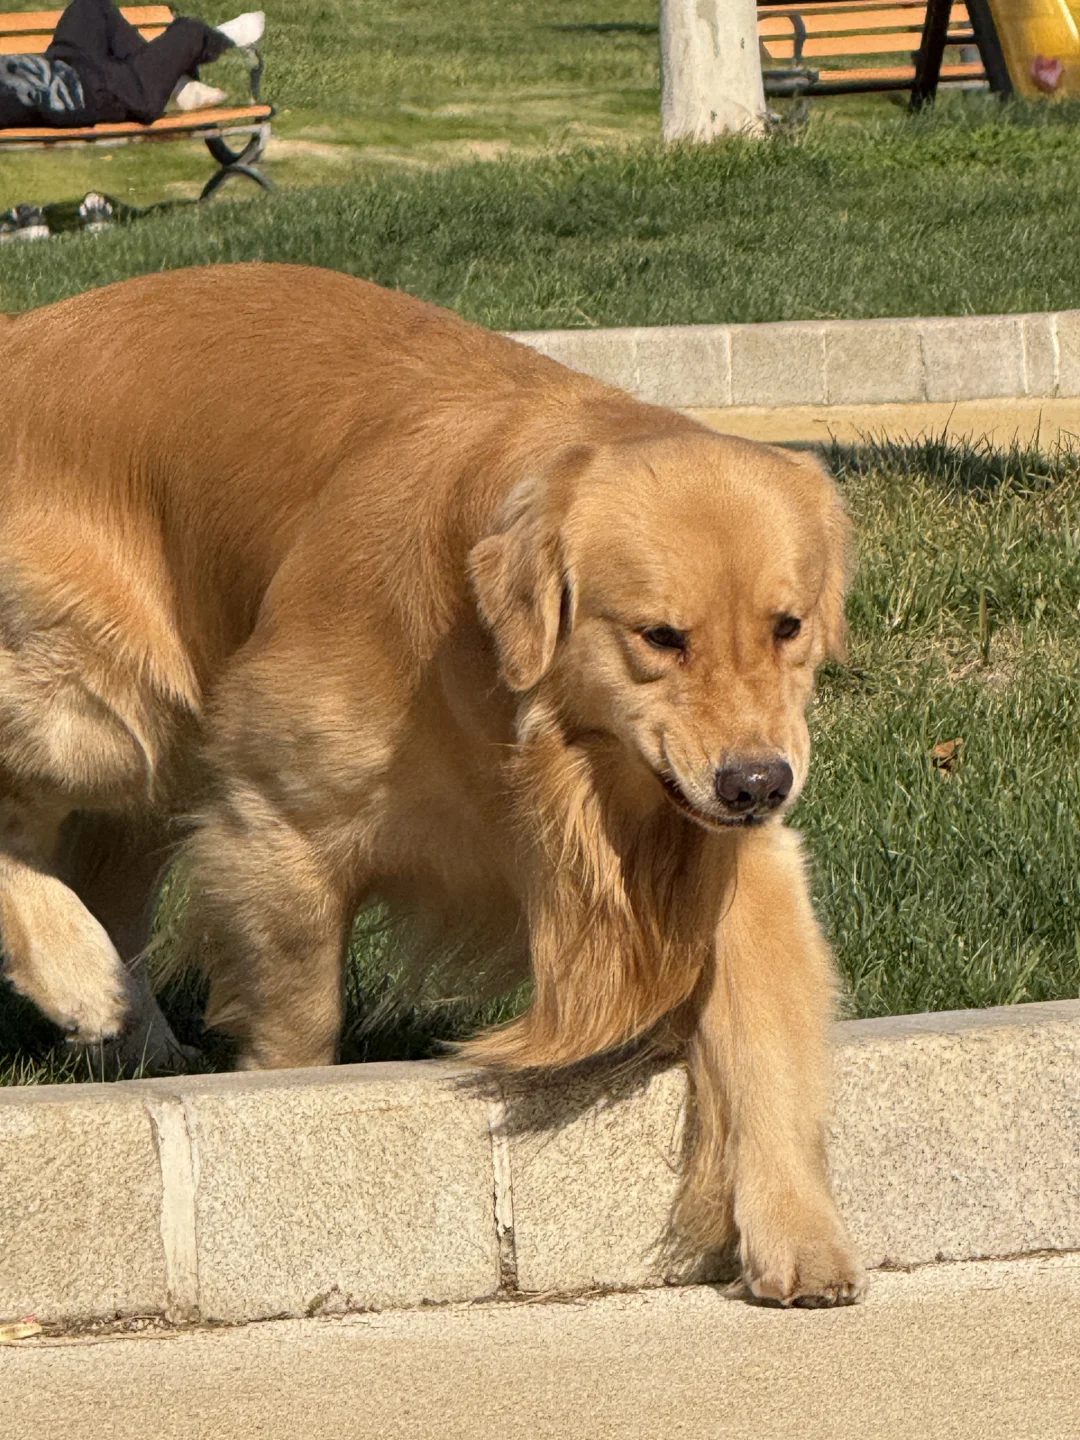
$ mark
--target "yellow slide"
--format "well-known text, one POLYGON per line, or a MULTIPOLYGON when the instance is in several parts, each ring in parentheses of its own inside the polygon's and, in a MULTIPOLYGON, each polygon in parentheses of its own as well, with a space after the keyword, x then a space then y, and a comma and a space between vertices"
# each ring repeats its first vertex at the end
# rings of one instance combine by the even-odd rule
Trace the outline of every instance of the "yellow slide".
POLYGON ((1080 29, 1078 23, 1080 0, 988 0, 1010 78, 1017 94, 1026 98, 1080 97, 1080 29))

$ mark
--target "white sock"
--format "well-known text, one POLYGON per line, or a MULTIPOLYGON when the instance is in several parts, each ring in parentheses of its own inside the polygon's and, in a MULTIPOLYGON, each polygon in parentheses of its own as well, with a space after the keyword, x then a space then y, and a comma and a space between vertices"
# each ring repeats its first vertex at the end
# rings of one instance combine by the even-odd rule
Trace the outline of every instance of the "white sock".
POLYGON ((256 44, 261 38, 265 29, 265 14, 261 11, 244 13, 216 27, 219 32, 223 34, 237 46, 246 47, 256 44))
POLYGON ((189 80, 175 91, 175 100, 179 109, 186 112, 218 106, 229 97, 227 91, 208 86, 199 81, 189 80))

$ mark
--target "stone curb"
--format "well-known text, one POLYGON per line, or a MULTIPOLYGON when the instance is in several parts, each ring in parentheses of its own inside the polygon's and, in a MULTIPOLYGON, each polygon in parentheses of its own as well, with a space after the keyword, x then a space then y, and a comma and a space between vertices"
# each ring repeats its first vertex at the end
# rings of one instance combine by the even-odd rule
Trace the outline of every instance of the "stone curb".
POLYGON ((1047 399, 1080 396, 1080 310, 1053 313, 927 318, 908 318, 523 332, 511 336, 568 366, 620 387, 649 402, 684 408, 823 406, 940 402, 1026 397, 1047 399))
MULTIPOLYGON (((679 1068, 611 1083, 600 1077, 547 1084, 522 1096, 484 1094, 468 1074, 439 1061, 91 1085, 0 1088, 0 1317, 72 1322, 135 1314, 229 1322, 474 1300, 500 1294, 642 1287, 683 1279, 664 1259, 663 1236, 676 1181, 686 1082, 679 1068)), ((836 1087, 830 1151, 837 1196, 869 1265, 902 1265, 1080 1250, 1080 1001, 845 1023, 837 1027, 836 1087)))

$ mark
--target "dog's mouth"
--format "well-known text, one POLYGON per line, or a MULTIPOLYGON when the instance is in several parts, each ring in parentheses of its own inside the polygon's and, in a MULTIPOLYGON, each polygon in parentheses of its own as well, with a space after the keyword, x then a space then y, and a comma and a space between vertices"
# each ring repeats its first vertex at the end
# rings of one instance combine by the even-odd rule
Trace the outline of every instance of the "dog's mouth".
POLYGON ((670 776, 660 772, 655 772, 666 797, 677 810, 700 826, 710 830, 724 830, 732 828, 747 828, 762 824, 767 817, 752 813, 730 816, 703 811, 689 801, 679 786, 670 776))

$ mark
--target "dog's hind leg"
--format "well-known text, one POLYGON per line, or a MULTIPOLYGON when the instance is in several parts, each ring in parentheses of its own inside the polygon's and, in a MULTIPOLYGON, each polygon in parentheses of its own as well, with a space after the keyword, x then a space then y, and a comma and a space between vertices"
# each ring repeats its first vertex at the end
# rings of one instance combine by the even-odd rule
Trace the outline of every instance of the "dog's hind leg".
MULTIPOLYGON (((346 689, 338 677, 349 673, 334 651, 332 635, 319 631, 318 665, 313 664, 309 632, 290 633, 275 619, 253 637, 247 651, 217 688, 206 747, 213 799, 203 810, 184 852, 191 879, 190 939, 211 979, 206 1021, 239 1041, 238 1064, 245 1069, 330 1065, 336 1059, 344 1008, 344 969, 351 921, 366 891, 386 787, 385 772, 405 710, 395 702, 396 657, 385 659, 385 673, 375 674, 370 655, 367 683, 346 689)), ((344 626, 337 631, 343 645, 354 646, 356 637, 344 626)))
POLYGON ((334 1064, 342 1021, 344 963, 352 908, 315 842, 281 816, 265 798, 246 788, 234 787, 234 798, 213 807, 186 848, 198 899, 194 915, 197 940, 208 946, 203 959, 212 980, 206 1022, 230 1035, 241 1044, 237 1062, 241 1068, 287 1068, 334 1064))
POLYGON ((133 989, 129 974, 104 928, 69 887, 40 864, 55 842, 60 816, 9 798, 0 798, 0 941, 3 972, 12 985, 79 1044, 91 1045, 114 1040, 123 1029, 132 1008, 133 989))

